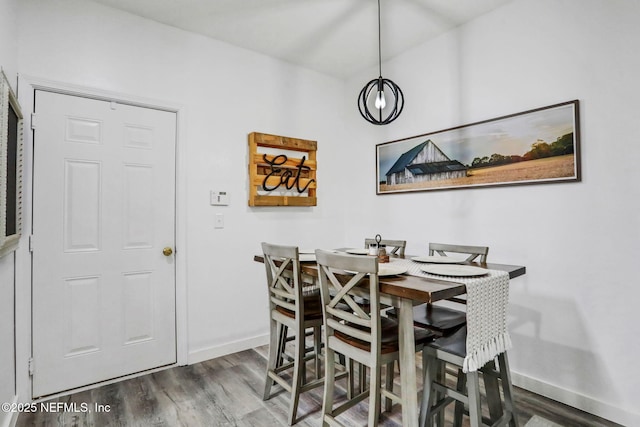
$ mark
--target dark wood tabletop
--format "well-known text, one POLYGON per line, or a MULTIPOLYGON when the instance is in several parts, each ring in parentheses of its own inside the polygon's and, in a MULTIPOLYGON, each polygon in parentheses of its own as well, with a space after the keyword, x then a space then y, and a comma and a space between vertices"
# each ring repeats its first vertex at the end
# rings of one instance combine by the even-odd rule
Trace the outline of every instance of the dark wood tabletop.
MULTIPOLYGON (((437 279, 403 274, 398 276, 391 276, 379 277, 380 292, 395 297, 406 298, 411 299, 417 302, 433 302, 461 295, 466 292, 466 288, 464 284, 448 280, 441 280, 437 279)), ((471 265, 494 270, 505 271, 509 273, 510 280, 526 274, 526 266, 490 263, 469 262, 465 265, 471 265)), ((317 264, 311 260, 311 262, 300 262, 302 273, 316 279, 318 278, 318 273, 317 264)), ((262 255, 255 255, 253 261, 264 263, 264 259, 262 255)), ((414 255, 405 255, 405 257, 410 259, 414 255)))

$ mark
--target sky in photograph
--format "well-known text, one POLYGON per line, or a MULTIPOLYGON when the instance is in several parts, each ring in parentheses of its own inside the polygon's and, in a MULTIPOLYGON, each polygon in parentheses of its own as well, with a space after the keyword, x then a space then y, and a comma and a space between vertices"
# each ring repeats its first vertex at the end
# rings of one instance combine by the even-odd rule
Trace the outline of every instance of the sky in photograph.
POLYGON ((503 155, 522 155, 531 149, 532 144, 541 139, 550 144, 574 129, 574 107, 572 103, 562 106, 460 128, 448 131, 422 135, 396 143, 378 145, 379 180, 386 180, 385 174, 402 154, 421 143, 431 139, 451 160, 457 160, 466 165, 470 165, 474 158, 479 157, 490 156, 495 153, 503 155))

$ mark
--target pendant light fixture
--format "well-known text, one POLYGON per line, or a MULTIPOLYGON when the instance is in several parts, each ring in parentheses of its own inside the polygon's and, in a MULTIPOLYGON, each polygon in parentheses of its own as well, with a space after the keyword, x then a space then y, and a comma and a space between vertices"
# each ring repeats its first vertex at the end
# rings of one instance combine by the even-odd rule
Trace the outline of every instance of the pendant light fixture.
POLYGON ((385 125, 390 123, 396 119, 402 111, 404 104, 404 99, 403 94, 399 86, 389 79, 383 78, 381 70, 381 61, 380 0, 378 0, 378 35, 379 77, 369 81, 361 91, 358 98, 358 105, 360 113, 366 120, 373 124, 380 125, 385 125))

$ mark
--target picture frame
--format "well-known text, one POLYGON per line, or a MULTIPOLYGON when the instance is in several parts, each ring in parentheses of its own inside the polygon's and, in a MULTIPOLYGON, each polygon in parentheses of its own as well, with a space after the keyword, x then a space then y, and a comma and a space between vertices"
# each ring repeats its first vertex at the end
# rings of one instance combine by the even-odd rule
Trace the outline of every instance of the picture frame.
POLYGON ((579 100, 574 100, 451 128, 387 142, 376 145, 376 191, 377 195, 420 191, 428 191, 529 184, 554 183, 581 180, 580 169, 579 100))
POLYGON ((0 257, 4 256, 17 248, 22 231, 22 185, 23 151, 23 117, 20 106, 4 72, 0 69, 0 257))

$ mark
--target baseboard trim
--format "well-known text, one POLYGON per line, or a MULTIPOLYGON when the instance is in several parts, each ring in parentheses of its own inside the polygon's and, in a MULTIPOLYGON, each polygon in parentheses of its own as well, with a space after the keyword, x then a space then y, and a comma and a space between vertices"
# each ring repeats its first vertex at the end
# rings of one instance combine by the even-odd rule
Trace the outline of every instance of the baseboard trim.
MULTIPOLYGON (((15 427, 18 417, 19 413, 18 411, 10 412, 5 412, 3 409, 0 413, 0 427, 15 427)), ((18 396, 14 396, 12 402, 7 402, 12 405, 16 405, 18 401, 18 396)))
POLYGON ((234 353, 265 345, 269 343, 269 335, 265 334, 224 344, 224 345, 210 347, 196 350, 188 353, 188 364, 193 364, 201 362, 234 353))
POLYGON ((629 411, 569 390, 564 389, 559 387, 519 373, 512 371, 512 383, 516 386, 520 387, 532 392, 597 416, 625 426, 636 426, 640 425, 640 414, 634 413, 629 411))

